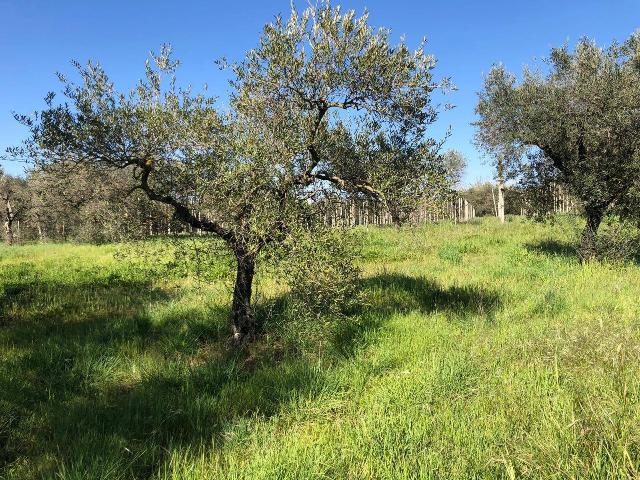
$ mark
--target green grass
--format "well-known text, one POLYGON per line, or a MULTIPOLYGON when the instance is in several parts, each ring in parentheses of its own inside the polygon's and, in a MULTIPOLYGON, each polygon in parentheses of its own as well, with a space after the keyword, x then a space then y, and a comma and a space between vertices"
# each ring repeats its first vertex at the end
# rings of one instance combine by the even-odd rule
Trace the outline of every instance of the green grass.
MULTIPOLYGON (((632 478, 640 476, 640 268, 635 265, 594 264, 578 266, 571 245, 572 222, 543 226, 517 220, 502 226, 491 220, 464 225, 439 224, 419 228, 362 230, 365 304, 334 332, 319 341, 317 352, 285 349, 270 332, 247 352, 235 353, 225 345, 229 285, 222 281, 203 286, 192 280, 159 277, 114 256, 115 246, 39 245, 0 249, 0 478, 117 479, 142 478, 162 479, 451 478, 632 478)), ((271 279, 262 278, 258 287, 263 304, 283 293, 271 279)))

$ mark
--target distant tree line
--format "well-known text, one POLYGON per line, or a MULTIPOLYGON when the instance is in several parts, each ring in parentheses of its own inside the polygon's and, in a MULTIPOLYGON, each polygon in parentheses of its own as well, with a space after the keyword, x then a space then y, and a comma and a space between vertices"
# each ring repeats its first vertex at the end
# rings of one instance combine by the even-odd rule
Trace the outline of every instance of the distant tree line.
MULTIPOLYGON (((120 170, 96 169, 88 165, 62 164, 29 171, 26 176, 12 176, 0 171, 0 192, 3 208, 2 216, 5 242, 10 245, 19 241, 73 241, 101 243, 153 236, 191 233, 202 234, 203 230, 184 223, 174 217, 172 208, 162 203, 152 201, 144 193, 132 188, 130 177, 120 170)), ((440 161, 430 160, 421 175, 413 175, 414 182, 421 181, 425 185, 415 185, 404 194, 395 190, 388 181, 384 200, 354 194, 325 196, 318 203, 317 215, 325 220, 326 225, 390 224, 398 226, 410 221, 415 224, 424 221, 449 218, 446 207, 458 197, 456 191, 466 165, 466 158, 457 151, 449 150, 439 157, 440 161)), ((201 209, 194 214, 203 218, 211 212, 201 209)), ((398 184, 401 175, 388 176, 398 184)))
POLYGON ((95 172, 82 167, 70 169, 63 168, 31 172, 25 177, 13 176, 0 172, 0 194, 3 206, 2 215, 5 243, 10 244, 20 241, 78 241, 99 243, 183 230, 185 226, 172 218, 171 210, 165 206, 152 202, 145 196, 136 191, 124 197, 128 184, 119 172, 95 172))
MULTIPOLYGON (((542 220, 557 214, 583 214, 580 201, 569 193, 568 189, 559 183, 550 183, 545 190, 537 186, 531 187, 526 185, 526 181, 522 180, 502 186, 503 210, 503 215, 524 215, 542 220)), ((500 187, 500 182, 485 181, 476 183, 460 191, 460 194, 472 204, 478 217, 491 216, 500 217, 499 205, 500 187)))

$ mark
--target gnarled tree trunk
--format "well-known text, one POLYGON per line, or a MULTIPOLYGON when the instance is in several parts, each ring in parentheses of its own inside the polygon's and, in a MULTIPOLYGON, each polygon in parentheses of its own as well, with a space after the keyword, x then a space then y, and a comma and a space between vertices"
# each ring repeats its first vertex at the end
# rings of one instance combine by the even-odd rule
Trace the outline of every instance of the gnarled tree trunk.
POLYGON ((606 209, 601 207, 586 207, 586 225, 581 238, 579 256, 580 263, 584 263, 589 261, 595 259, 597 251, 596 242, 597 232, 603 217, 606 209))
POLYGON ((256 322, 255 317, 251 303, 252 291, 252 286, 255 270, 255 254, 246 252, 242 249, 237 249, 235 253, 237 261, 237 273, 234 288, 231 312, 231 323, 234 342, 237 344, 241 344, 255 336, 256 330, 256 322))

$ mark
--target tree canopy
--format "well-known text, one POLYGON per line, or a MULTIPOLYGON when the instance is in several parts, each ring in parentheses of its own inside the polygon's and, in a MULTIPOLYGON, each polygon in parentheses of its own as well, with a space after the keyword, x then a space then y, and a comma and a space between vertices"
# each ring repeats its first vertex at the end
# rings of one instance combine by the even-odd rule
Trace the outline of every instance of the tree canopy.
POLYGON ((587 39, 581 40, 572 52, 565 46, 551 50, 546 73, 525 68, 520 82, 502 66, 494 67, 487 76, 477 105, 479 138, 491 147, 513 152, 523 148, 527 153, 527 165, 543 177, 545 172, 549 172, 583 203, 587 218, 587 224, 581 240, 581 259, 591 259, 595 254, 595 236, 603 215, 614 204, 625 201, 630 191, 640 180, 640 33, 635 33, 623 44, 615 44, 606 49, 599 48, 595 43, 587 39))
POLYGON ((360 17, 324 2, 300 12, 293 10, 288 20, 279 17, 264 27, 258 46, 237 63, 220 62, 234 73, 229 111, 220 112, 213 97, 179 85, 176 75, 179 65, 167 45, 147 61, 145 78, 132 90, 119 92, 98 63, 75 64, 80 79, 78 83, 60 74, 65 102, 56 104, 54 93, 47 96, 47 108, 32 116, 17 116, 31 131, 30 139, 13 153, 29 156, 40 168, 83 167, 96 172, 128 172, 128 192, 144 192, 148 198, 173 208, 175 218, 190 226, 219 236, 233 253, 238 263, 230 318, 234 337, 239 343, 255 334, 256 324, 250 300, 257 256, 271 243, 282 243, 302 228, 312 228, 308 213, 327 193, 366 195, 385 200, 379 169, 385 167, 386 179, 394 175, 400 186, 409 166, 421 178, 428 162, 439 160, 434 149, 439 143, 425 136, 427 127, 436 120, 439 109, 430 102, 435 88, 448 88, 448 79, 434 81, 435 58, 425 53, 423 44, 412 52, 403 41, 396 45, 390 44, 388 29, 372 29, 366 13, 360 17), (389 158, 382 154, 389 145, 381 139, 416 139, 414 143, 400 144, 404 168, 386 167, 389 158))

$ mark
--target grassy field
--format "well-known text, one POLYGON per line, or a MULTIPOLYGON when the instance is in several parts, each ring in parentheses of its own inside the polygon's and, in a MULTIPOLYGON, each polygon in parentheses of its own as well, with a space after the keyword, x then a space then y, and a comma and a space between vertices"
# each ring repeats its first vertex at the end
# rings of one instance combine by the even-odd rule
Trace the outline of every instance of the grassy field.
MULTIPOLYGON (((571 478, 634 478, 640 476, 640 268, 635 265, 594 264, 579 266, 571 246, 572 222, 543 226, 517 220, 503 226, 490 220, 464 225, 439 224, 415 229, 363 229, 363 281, 366 303, 314 350, 285 349, 271 332, 245 353, 233 353, 225 344, 229 286, 224 280, 210 284, 152 274, 126 260, 114 258, 115 246, 39 245, 0 249, 0 478, 117 479, 218 479, 571 478)), ((263 305, 284 292, 273 279, 261 278, 259 290, 263 305)))

